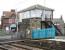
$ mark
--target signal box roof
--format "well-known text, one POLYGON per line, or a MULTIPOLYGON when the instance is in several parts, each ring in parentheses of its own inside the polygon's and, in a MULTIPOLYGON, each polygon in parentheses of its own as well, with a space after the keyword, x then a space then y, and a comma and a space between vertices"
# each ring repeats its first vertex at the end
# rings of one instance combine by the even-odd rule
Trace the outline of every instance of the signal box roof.
POLYGON ((24 12, 36 9, 45 10, 54 11, 54 9, 49 8, 38 4, 36 5, 34 5, 27 8, 19 11, 18 13, 24 12))

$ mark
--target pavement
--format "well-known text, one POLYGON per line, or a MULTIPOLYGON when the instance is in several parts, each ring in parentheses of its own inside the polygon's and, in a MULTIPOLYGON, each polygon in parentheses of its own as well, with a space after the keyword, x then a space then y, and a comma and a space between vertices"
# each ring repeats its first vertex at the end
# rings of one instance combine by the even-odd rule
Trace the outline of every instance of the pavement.
POLYGON ((55 39, 65 39, 65 36, 56 36, 55 39))
POLYGON ((47 39, 45 40, 49 40, 56 41, 65 42, 65 36, 57 36, 53 39, 47 39))

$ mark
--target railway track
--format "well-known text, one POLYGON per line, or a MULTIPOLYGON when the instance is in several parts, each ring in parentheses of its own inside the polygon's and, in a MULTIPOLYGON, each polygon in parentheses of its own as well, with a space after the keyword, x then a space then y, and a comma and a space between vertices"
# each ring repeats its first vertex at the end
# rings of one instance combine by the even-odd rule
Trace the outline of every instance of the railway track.
POLYGON ((0 43, 0 48, 1 50, 52 50, 55 49, 55 50, 62 50, 63 49, 64 50, 65 49, 65 43, 62 42, 56 42, 56 41, 45 41, 45 40, 42 40, 42 41, 39 40, 39 41, 36 40, 34 41, 34 40, 19 40, 19 41, 9 41, 9 42, 3 42, 3 43, 0 43), (53 44, 51 45, 51 44, 53 44), (53 45, 53 47, 52 46, 53 45), (53 43, 52 43, 53 42, 53 43))
POLYGON ((0 45, 0 50, 8 50, 8 49, 0 45))
POLYGON ((14 41, 10 42, 6 43, 6 42, 1 44, 5 49, 10 50, 50 50, 50 48, 46 47, 42 47, 42 45, 40 43, 32 41, 28 41, 27 40, 23 41, 19 41, 13 42, 14 41))
POLYGON ((28 40, 24 40, 22 41, 10 42, 6 43, 6 44, 17 47, 22 48, 23 45, 24 48, 22 49, 27 48, 27 50, 44 50, 42 49, 47 50, 51 50, 49 48, 45 47, 43 47, 39 45, 38 44, 37 42, 29 41, 30 40, 26 41, 28 40))
POLYGON ((8 44, 2 44, 0 47, 1 50, 33 50, 25 47, 24 47, 16 45, 8 44))
POLYGON ((17 44, 16 45, 12 43, 13 44, 10 43, 7 45, 11 46, 22 49, 29 50, 33 50, 29 48, 27 48, 24 46, 17 44))
POLYGON ((5 50, 44 50, 42 49, 38 49, 40 48, 33 47, 29 45, 30 46, 26 45, 26 42, 25 45, 19 44, 17 43, 21 42, 21 43, 25 41, 20 41, 12 42, 14 41, 10 42, 6 43, 7 42, 3 43, 0 43, 0 47, 1 45, 0 49, 5 50))
POLYGON ((53 49, 58 50, 65 50, 65 42, 55 41, 45 40, 33 41, 35 40, 31 41, 32 40, 29 41, 25 40, 27 41, 21 41, 16 43, 18 44, 30 46, 36 48, 38 48, 46 50, 55 50, 53 49))

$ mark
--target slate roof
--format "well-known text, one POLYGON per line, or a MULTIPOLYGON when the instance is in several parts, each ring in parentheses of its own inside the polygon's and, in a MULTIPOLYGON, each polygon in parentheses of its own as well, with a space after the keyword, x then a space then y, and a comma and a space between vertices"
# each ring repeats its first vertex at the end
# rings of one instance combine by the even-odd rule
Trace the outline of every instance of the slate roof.
POLYGON ((19 11, 18 13, 24 12, 36 9, 45 10, 43 9, 53 11, 55 10, 41 5, 37 4, 38 5, 34 5, 27 8, 19 11))

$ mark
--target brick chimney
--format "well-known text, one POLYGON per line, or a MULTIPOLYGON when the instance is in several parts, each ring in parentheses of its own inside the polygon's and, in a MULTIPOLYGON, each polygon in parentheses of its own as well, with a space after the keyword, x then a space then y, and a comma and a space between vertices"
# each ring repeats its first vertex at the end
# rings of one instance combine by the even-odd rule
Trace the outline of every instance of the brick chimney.
POLYGON ((63 16, 61 15, 60 19, 63 20, 63 16))
POLYGON ((11 9, 11 12, 15 12, 15 9, 11 9))

